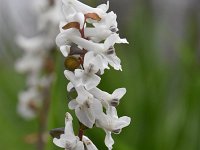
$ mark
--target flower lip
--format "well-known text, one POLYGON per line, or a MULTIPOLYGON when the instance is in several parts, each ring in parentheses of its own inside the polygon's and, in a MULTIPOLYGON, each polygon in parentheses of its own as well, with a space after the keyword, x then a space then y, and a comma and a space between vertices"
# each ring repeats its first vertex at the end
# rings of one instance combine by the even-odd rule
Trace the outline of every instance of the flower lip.
POLYGON ((110 30, 113 32, 117 32, 118 30, 116 27, 112 26, 111 25, 110 30))
POLYGON ((111 106, 114 106, 115 107, 119 105, 119 99, 114 99, 110 102, 111 106))
POLYGON ((119 134, 120 133, 122 129, 118 129, 111 131, 115 134, 119 134))
POLYGON ((106 52, 107 55, 110 55, 115 53, 115 50, 113 46, 111 46, 106 52))

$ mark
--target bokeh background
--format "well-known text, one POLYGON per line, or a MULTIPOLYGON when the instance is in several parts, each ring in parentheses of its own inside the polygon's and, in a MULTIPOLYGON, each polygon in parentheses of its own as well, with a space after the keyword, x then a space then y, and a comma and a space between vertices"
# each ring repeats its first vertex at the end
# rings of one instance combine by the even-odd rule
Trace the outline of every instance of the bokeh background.
MULTIPOLYGON (((119 26, 121 37, 126 37, 130 44, 116 46, 117 52, 122 61, 123 71, 117 72, 112 69, 106 72, 102 79, 101 88, 110 92, 119 87, 127 87, 127 93, 118 108, 119 116, 126 115, 132 117, 132 122, 130 126, 124 129, 120 135, 113 135, 115 141, 114 150, 200 150, 200 0, 110 0, 111 6, 110 10, 114 10, 118 15, 119 26)), ((22 34, 29 37, 34 36, 36 29, 34 14, 29 9, 31 0, 0 0, 0 150, 35 150, 34 138, 30 135, 37 133, 38 125, 38 118, 31 121, 25 121, 16 113, 17 97, 19 92, 24 88, 25 82, 25 76, 18 74, 14 68, 15 61, 22 55, 22 50, 14 43, 15 35, 22 34)), ((59 51, 56 52, 56 67, 57 79, 53 84, 51 95, 52 100, 48 120, 48 130, 58 127, 64 126, 64 116, 66 111, 69 111, 67 107, 67 98, 66 87, 67 81, 63 74, 63 57, 59 51)), ((105 133, 101 130, 96 128, 86 133, 101 150, 107 150, 103 143, 105 133)), ((58 150, 61 149, 53 145, 50 135, 46 146, 46 150, 58 150)), ((94 6, 106 1, 86 0, 81 0, 94 6)), ((78 123, 75 120, 75 132, 78 123)))

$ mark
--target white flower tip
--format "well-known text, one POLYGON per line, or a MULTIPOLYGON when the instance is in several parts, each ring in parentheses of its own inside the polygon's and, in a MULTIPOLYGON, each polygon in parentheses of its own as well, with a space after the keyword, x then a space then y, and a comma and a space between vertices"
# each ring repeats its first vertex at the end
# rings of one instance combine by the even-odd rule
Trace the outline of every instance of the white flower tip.
POLYGON ((127 116, 122 117, 121 118, 124 122, 124 126, 122 127, 125 127, 129 126, 131 122, 131 118, 127 116))
POLYGON ((65 117, 66 121, 72 121, 73 119, 73 118, 70 113, 66 112, 65 117))
POLYGON ((107 12, 109 8, 109 2, 108 0, 106 4, 102 4, 98 6, 96 7, 99 8, 104 11, 107 12))
POLYGON ((67 91, 70 92, 74 87, 74 86, 70 81, 67 86, 67 91))
POLYGON ((67 77, 70 73, 71 75, 71 71, 67 70, 64 70, 64 75, 67 77))
POLYGON ((67 57, 70 51, 70 46, 66 45, 62 46, 60 46, 60 50, 64 57, 67 57))
POLYGON ((120 43, 126 44, 130 44, 129 43, 126 38, 122 38, 124 39, 120 39, 120 43))

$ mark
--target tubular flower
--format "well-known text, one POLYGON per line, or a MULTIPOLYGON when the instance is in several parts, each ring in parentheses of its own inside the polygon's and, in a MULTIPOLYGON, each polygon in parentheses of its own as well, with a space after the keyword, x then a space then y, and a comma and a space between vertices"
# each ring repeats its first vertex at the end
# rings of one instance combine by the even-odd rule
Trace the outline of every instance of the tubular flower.
POLYGON ((68 104, 68 107, 73 110, 80 123, 80 128, 78 136, 75 136, 72 130, 71 115, 68 114, 66 118, 65 133, 58 138, 53 139, 55 144, 60 147, 71 150, 77 149, 90 150, 97 149, 95 145, 86 137, 83 135, 83 131, 94 126, 101 128, 106 132, 105 143, 109 150, 113 148, 114 141, 112 138, 111 133, 119 134, 123 128, 129 125, 132 119, 126 116, 118 117, 116 107, 119 105, 120 101, 126 92, 126 88, 118 88, 111 94, 101 90, 97 87, 101 80, 101 75, 104 74, 105 70, 110 68, 110 66, 117 70, 122 70, 121 65, 121 60, 117 57, 114 46, 115 44, 128 43, 126 39, 121 39, 118 33, 117 23, 116 19, 117 17, 114 12, 107 12, 109 7, 109 3, 100 5, 95 8, 86 5, 77 0, 62 0, 63 4, 63 13, 65 17, 65 20, 60 22, 60 32, 56 38, 56 43, 65 58, 65 63, 66 69, 64 72, 65 77, 70 81, 67 86, 67 90, 69 94, 76 92, 77 96, 72 98, 68 104), (70 139, 68 134, 70 134, 70 139))
POLYGON ((97 150, 97 148, 96 147, 88 137, 84 136, 83 137, 82 141, 80 140, 78 136, 75 136, 72 123, 73 118, 72 117, 69 113, 66 113, 65 122, 65 127, 64 134, 62 134, 61 133, 60 138, 55 138, 53 139, 53 143, 59 147, 64 148, 66 150, 97 150))

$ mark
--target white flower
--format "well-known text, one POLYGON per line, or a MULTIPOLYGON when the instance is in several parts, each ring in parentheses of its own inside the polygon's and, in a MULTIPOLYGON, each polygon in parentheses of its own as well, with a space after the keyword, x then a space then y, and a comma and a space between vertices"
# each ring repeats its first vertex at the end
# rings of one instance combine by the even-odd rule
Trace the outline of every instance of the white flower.
POLYGON ((112 149, 112 144, 113 146, 114 142, 111 136, 111 132, 116 133, 114 134, 119 134, 123 128, 129 125, 131 120, 130 117, 125 116, 118 118, 116 108, 112 106, 109 106, 107 110, 106 109, 106 114, 99 114, 98 119, 96 121, 96 126, 104 129, 106 133, 105 143, 106 145, 109 149, 110 150, 112 149))
POLYGON ((81 38, 80 33, 75 29, 70 29, 63 32, 61 33, 57 36, 56 41, 57 45, 60 46, 67 45, 71 43, 74 43, 89 51, 93 51, 101 55, 102 57, 102 61, 106 61, 107 62, 117 70, 121 70, 121 66, 120 63, 121 63, 120 59, 116 56, 114 47, 113 47, 115 43, 128 43, 126 39, 120 39, 119 35, 115 33, 110 35, 105 41, 104 43, 95 43, 92 41, 91 41, 81 38))
POLYGON ((94 26, 99 28, 99 27, 103 29, 108 29, 114 32, 116 32, 118 31, 116 18, 117 18, 116 14, 113 12, 106 13, 109 7, 109 1, 107 1, 107 4, 102 4, 97 7, 98 8, 93 8, 82 3, 77 0, 63 0, 64 6, 67 7, 64 11, 65 16, 71 16, 71 14, 73 14, 77 12, 80 12, 84 14, 90 13, 94 13, 98 15, 102 19, 99 21, 94 21, 90 19, 88 19, 86 20, 90 23, 93 23, 94 26))
POLYGON ((98 88, 94 88, 89 91, 93 96, 101 101, 105 108, 106 106, 107 108, 107 104, 112 105, 110 106, 115 106, 119 105, 120 100, 124 95, 126 93, 126 89, 124 88, 119 88, 115 90, 112 94, 106 93, 108 92, 103 91, 98 88))
POLYGON ((55 138, 53 139, 53 143, 59 147, 64 148, 66 149, 64 150, 84 150, 84 146, 82 142, 78 140, 80 139, 76 136, 74 134, 72 123, 73 118, 72 117, 69 113, 66 113, 65 122, 65 128, 64 135, 63 133, 60 137, 60 139, 55 138))
POLYGON ((55 138, 53 139, 53 143, 59 147, 64 148, 66 150, 97 150, 96 146, 95 146, 89 138, 85 136, 83 136, 83 141, 81 141, 80 142, 79 137, 75 136, 73 129, 72 122, 73 118, 72 117, 69 113, 66 113, 65 124, 65 129, 64 134, 61 135, 59 139, 55 138))
POLYGON ((110 107, 106 110, 106 114, 99 114, 98 118, 96 122, 96 126, 104 129, 108 131, 110 131, 117 134, 118 133, 120 133, 122 128, 123 128, 129 125, 130 123, 130 119, 131 121, 130 117, 125 116, 118 118, 116 108, 112 106, 108 106, 110 107))
POLYGON ((89 128, 92 128, 98 115, 101 113, 103 113, 102 106, 99 100, 95 99, 90 100, 92 101, 85 101, 85 103, 81 104, 76 101, 77 100, 71 100, 68 105, 70 109, 75 109, 76 116, 77 116, 80 122, 89 128))
POLYGON ((119 35, 115 33, 111 34, 105 41, 104 43, 96 43, 92 41, 91 41, 81 38, 80 33, 75 29, 69 29, 62 32, 57 36, 56 41, 57 45, 60 46, 67 45, 73 42, 74 43, 89 51, 94 51, 98 53, 100 53, 107 52, 110 48, 114 46, 115 43, 128 43, 126 39, 120 39, 119 35))
POLYGON ((72 28, 68 29, 63 31, 64 32, 59 33, 57 37, 56 38, 56 42, 57 46, 61 47, 59 46, 71 45, 73 42, 74 41, 69 38, 72 36, 77 36, 81 38, 81 34, 80 33, 77 29, 72 28))
POLYGON ((44 42, 46 39, 44 37, 40 36, 33 37, 31 38, 27 38, 23 36, 19 35, 21 36, 19 36, 16 38, 16 42, 20 48, 21 48, 26 52, 35 54, 33 53, 41 53, 42 48, 43 49, 46 49, 44 42))
POLYGON ((93 64, 92 64, 88 67, 90 68, 84 68, 87 70, 77 69, 75 71, 75 75, 78 79, 79 77, 80 84, 81 84, 86 88, 84 89, 89 90, 97 86, 100 82, 101 78, 94 73, 92 72, 94 71, 93 68, 93 64))
POLYGON ((29 120, 35 117, 36 115, 36 109, 38 109, 41 104, 41 96, 40 94, 36 89, 32 88, 28 90, 20 93, 19 96, 19 101, 18 105, 17 110, 20 115, 21 116, 26 119, 29 120))
POLYGON ((118 26, 116 19, 117 19, 117 15, 112 11, 110 12, 103 18, 98 22, 93 23, 93 24, 95 27, 96 28, 102 28, 111 30, 113 32, 117 32, 118 30, 117 26, 118 26))
POLYGON ((60 22, 60 29, 61 33, 63 31, 65 31, 62 27, 68 23, 72 22, 76 22, 79 23, 81 30, 84 26, 85 20, 84 14, 80 13, 74 13, 76 14, 69 16, 70 17, 66 18, 66 21, 60 22))
POLYGON ((80 86, 85 86, 83 87, 87 90, 89 90, 95 87, 99 84, 101 78, 94 73, 95 70, 93 69, 95 68, 92 64, 87 67, 89 68, 85 68, 86 70, 79 69, 75 69, 74 73, 70 71, 66 70, 65 71, 64 73, 68 80, 69 79, 71 81, 75 88, 76 88, 80 86))
POLYGON ((25 55, 20 59, 17 61, 15 67, 18 72, 23 73, 33 72, 37 72, 42 68, 43 64, 43 59, 40 57, 35 56, 28 54, 26 55, 25 55))
POLYGON ((15 67, 18 72, 22 73, 26 73, 27 77, 26 82, 28 91, 22 92, 19 97, 18 112, 23 116, 27 118, 33 118, 36 114, 35 110, 39 106, 43 99, 43 90, 49 87, 52 82, 53 78, 54 78, 52 72, 48 72, 48 74, 43 75, 46 66, 46 62, 50 55, 50 52, 55 45, 55 38, 59 30, 58 26, 60 18, 62 18, 62 15, 60 13, 61 6, 61 2, 56 0, 51 2, 47 0, 37 0, 33 3, 32 7, 35 14, 37 25, 37 30, 35 36, 30 36, 29 38, 22 36, 17 36, 16 41, 19 47, 23 49, 24 53, 22 57, 16 63, 15 67), (36 93, 33 92, 32 89, 35 89, 36 93), (40 95, 39 99, 37 95, 40 95))
POLYGON ((90 51, 86 53, 84 59, 84 65, 83 63, 84 69, 85 67, 87 71, 90 67, 89 71, 90 70, 95 73, 100 72, 98 73, 103 74, 105 69, 109 69, 108 64, 107 62, 102 59, 101 55, 99 55, 96 53, 92 51, 90 51))
POLYGON ((94 42, 98 42, 97 43, 102 41, 104 40, 112 34, 112 31, 101 27, 91 28, 87 27, 89 28, 85 28, 85 37, 94 42))

